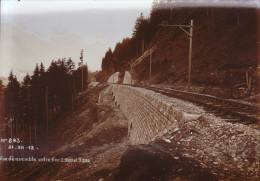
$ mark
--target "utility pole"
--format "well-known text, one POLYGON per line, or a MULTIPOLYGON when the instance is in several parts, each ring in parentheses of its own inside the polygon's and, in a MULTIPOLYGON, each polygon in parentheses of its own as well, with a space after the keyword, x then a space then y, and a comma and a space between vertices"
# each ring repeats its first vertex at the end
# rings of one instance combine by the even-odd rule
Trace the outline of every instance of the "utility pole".
POLYGON ((190 40, 189 57, 189 71, 188 75, 189 73, 188 78, 188 91, 190 91, 190 85, 191 71, 191 66, 192 52, 192 45, 193 31, 193 20, 191 20, 190 29, 190 38, 189 36, 190 40))
POLYGON ((159 26, 172 27, 178 27, 182 30, 188 35, 190 40, 189 53, 189 62, 188 77, 188 91, 190 91, 190 83, 191 71, 191 67, 192 51, 192 43, 193 33, 193 29, 194 25, 193 24, 193 20, 191 20, 190 25, 172 25, 168 24, 168 21, 165 22, 164 20, 161 25, 160 23, 159 26), (183 28, 190 28, 190 32, 187 31, 183 28))
POLYGON ((83 93, 83 49, 81 50, 81 54, 80 58, 81 62, 79 64, 81 65, 82 73, 82 81, 81 88, 83 93))

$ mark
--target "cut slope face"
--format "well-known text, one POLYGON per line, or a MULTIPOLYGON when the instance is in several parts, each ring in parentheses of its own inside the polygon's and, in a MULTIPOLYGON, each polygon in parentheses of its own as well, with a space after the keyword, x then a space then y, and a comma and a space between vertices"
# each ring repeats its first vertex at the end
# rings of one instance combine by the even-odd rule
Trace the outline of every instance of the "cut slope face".
POLYGON ((127 71, 125 71, 123 80, 123 84, 133 84, 134 82, 133 78, 132 80, 132 75, 127 71))
POLYGON ((118 83, 119 81, 119 74, 121 73, 117 72, 113 74, 109 77, 109 78, 107 82, 110 83, 118 83))

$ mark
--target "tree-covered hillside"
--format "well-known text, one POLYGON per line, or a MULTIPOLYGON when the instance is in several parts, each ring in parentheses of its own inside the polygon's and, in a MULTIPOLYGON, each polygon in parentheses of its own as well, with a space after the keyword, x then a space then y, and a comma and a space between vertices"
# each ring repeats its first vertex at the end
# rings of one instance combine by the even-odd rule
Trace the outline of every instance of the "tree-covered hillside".
MULTIPOLYGON (((159 84, 178 85, 183 86, 187 85, 188 71, 189 37, 184 31, 177 27, 163 27, 159 25, 163 22, 169 25, 189 25, 192 18, 194 23, 191 77, 191 82, 193 86, 200 86, 204 87, 211 86, 219 88, 230 89, 240 84, 246 84, 246 73, 251 66, 253 70, 252 77, 253 87, 258 88, 257 80, 259 76, 258 63, 260 61, 259 48, 260 45, 258 23, 260 18, 258 9, 250 8, 235 8, 199 7, 179 8, 173 7, 171 3, 163 3, 166 1, 155 1, 152 6, 151 12, 149 17, 145 17, 141 14, 137 19, 133 31, 132 37, 124 40, 116 45, 115 50, 108 50, 102 62, 102 71, 99 76, 100 80, 106 81, 112 73, 117 71, 122 72, 126 70, 130 70, 130 64, 136 60, 147 50, 153 47, 155 49, 152 54, 152 63, 151 82, 149 79, 149 66, 150 56, 142 57, 140 62, 134 67, 132 72, 134 79, 138 82, 147 82, 159 84)), ((189 28, 184 29, 189 32, 189 28)))

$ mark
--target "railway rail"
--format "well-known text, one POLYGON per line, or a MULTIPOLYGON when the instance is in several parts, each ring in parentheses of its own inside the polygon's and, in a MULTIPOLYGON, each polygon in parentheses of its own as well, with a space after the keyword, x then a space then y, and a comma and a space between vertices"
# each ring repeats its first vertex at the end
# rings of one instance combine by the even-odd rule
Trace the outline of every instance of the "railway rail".
POLYGON ((206 111, 214 114, 221 117, 225 120, 229 122, 239 122, 245 124, 253 124, 259 126, 260 116, 260 106, 257 106, 249 104, 239 102, 234 100, 228 99, 219 98, 214 96, 208 95, 189 92, 178 90, 166 88, 160 88, 156 87, 139 85, 135 85, 135 87, 139 87, 154 91, 162 94, 167 96, 177 98, 182 100, 191 102, 195 104, 203 107, 206 111))

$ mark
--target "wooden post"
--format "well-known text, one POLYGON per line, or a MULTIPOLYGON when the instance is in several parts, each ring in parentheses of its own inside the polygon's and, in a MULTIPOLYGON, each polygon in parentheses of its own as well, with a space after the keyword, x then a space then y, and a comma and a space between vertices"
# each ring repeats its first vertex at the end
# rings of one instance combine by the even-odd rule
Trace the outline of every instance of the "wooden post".
POLYGON ((190 29, 190 41, 189 56, 189 65, 188 80, 188 91, 190 91, 190 85, 191 71, 191 66, 192 52, 192 45, 193 31, 193 20, 191 20, 190 29))

